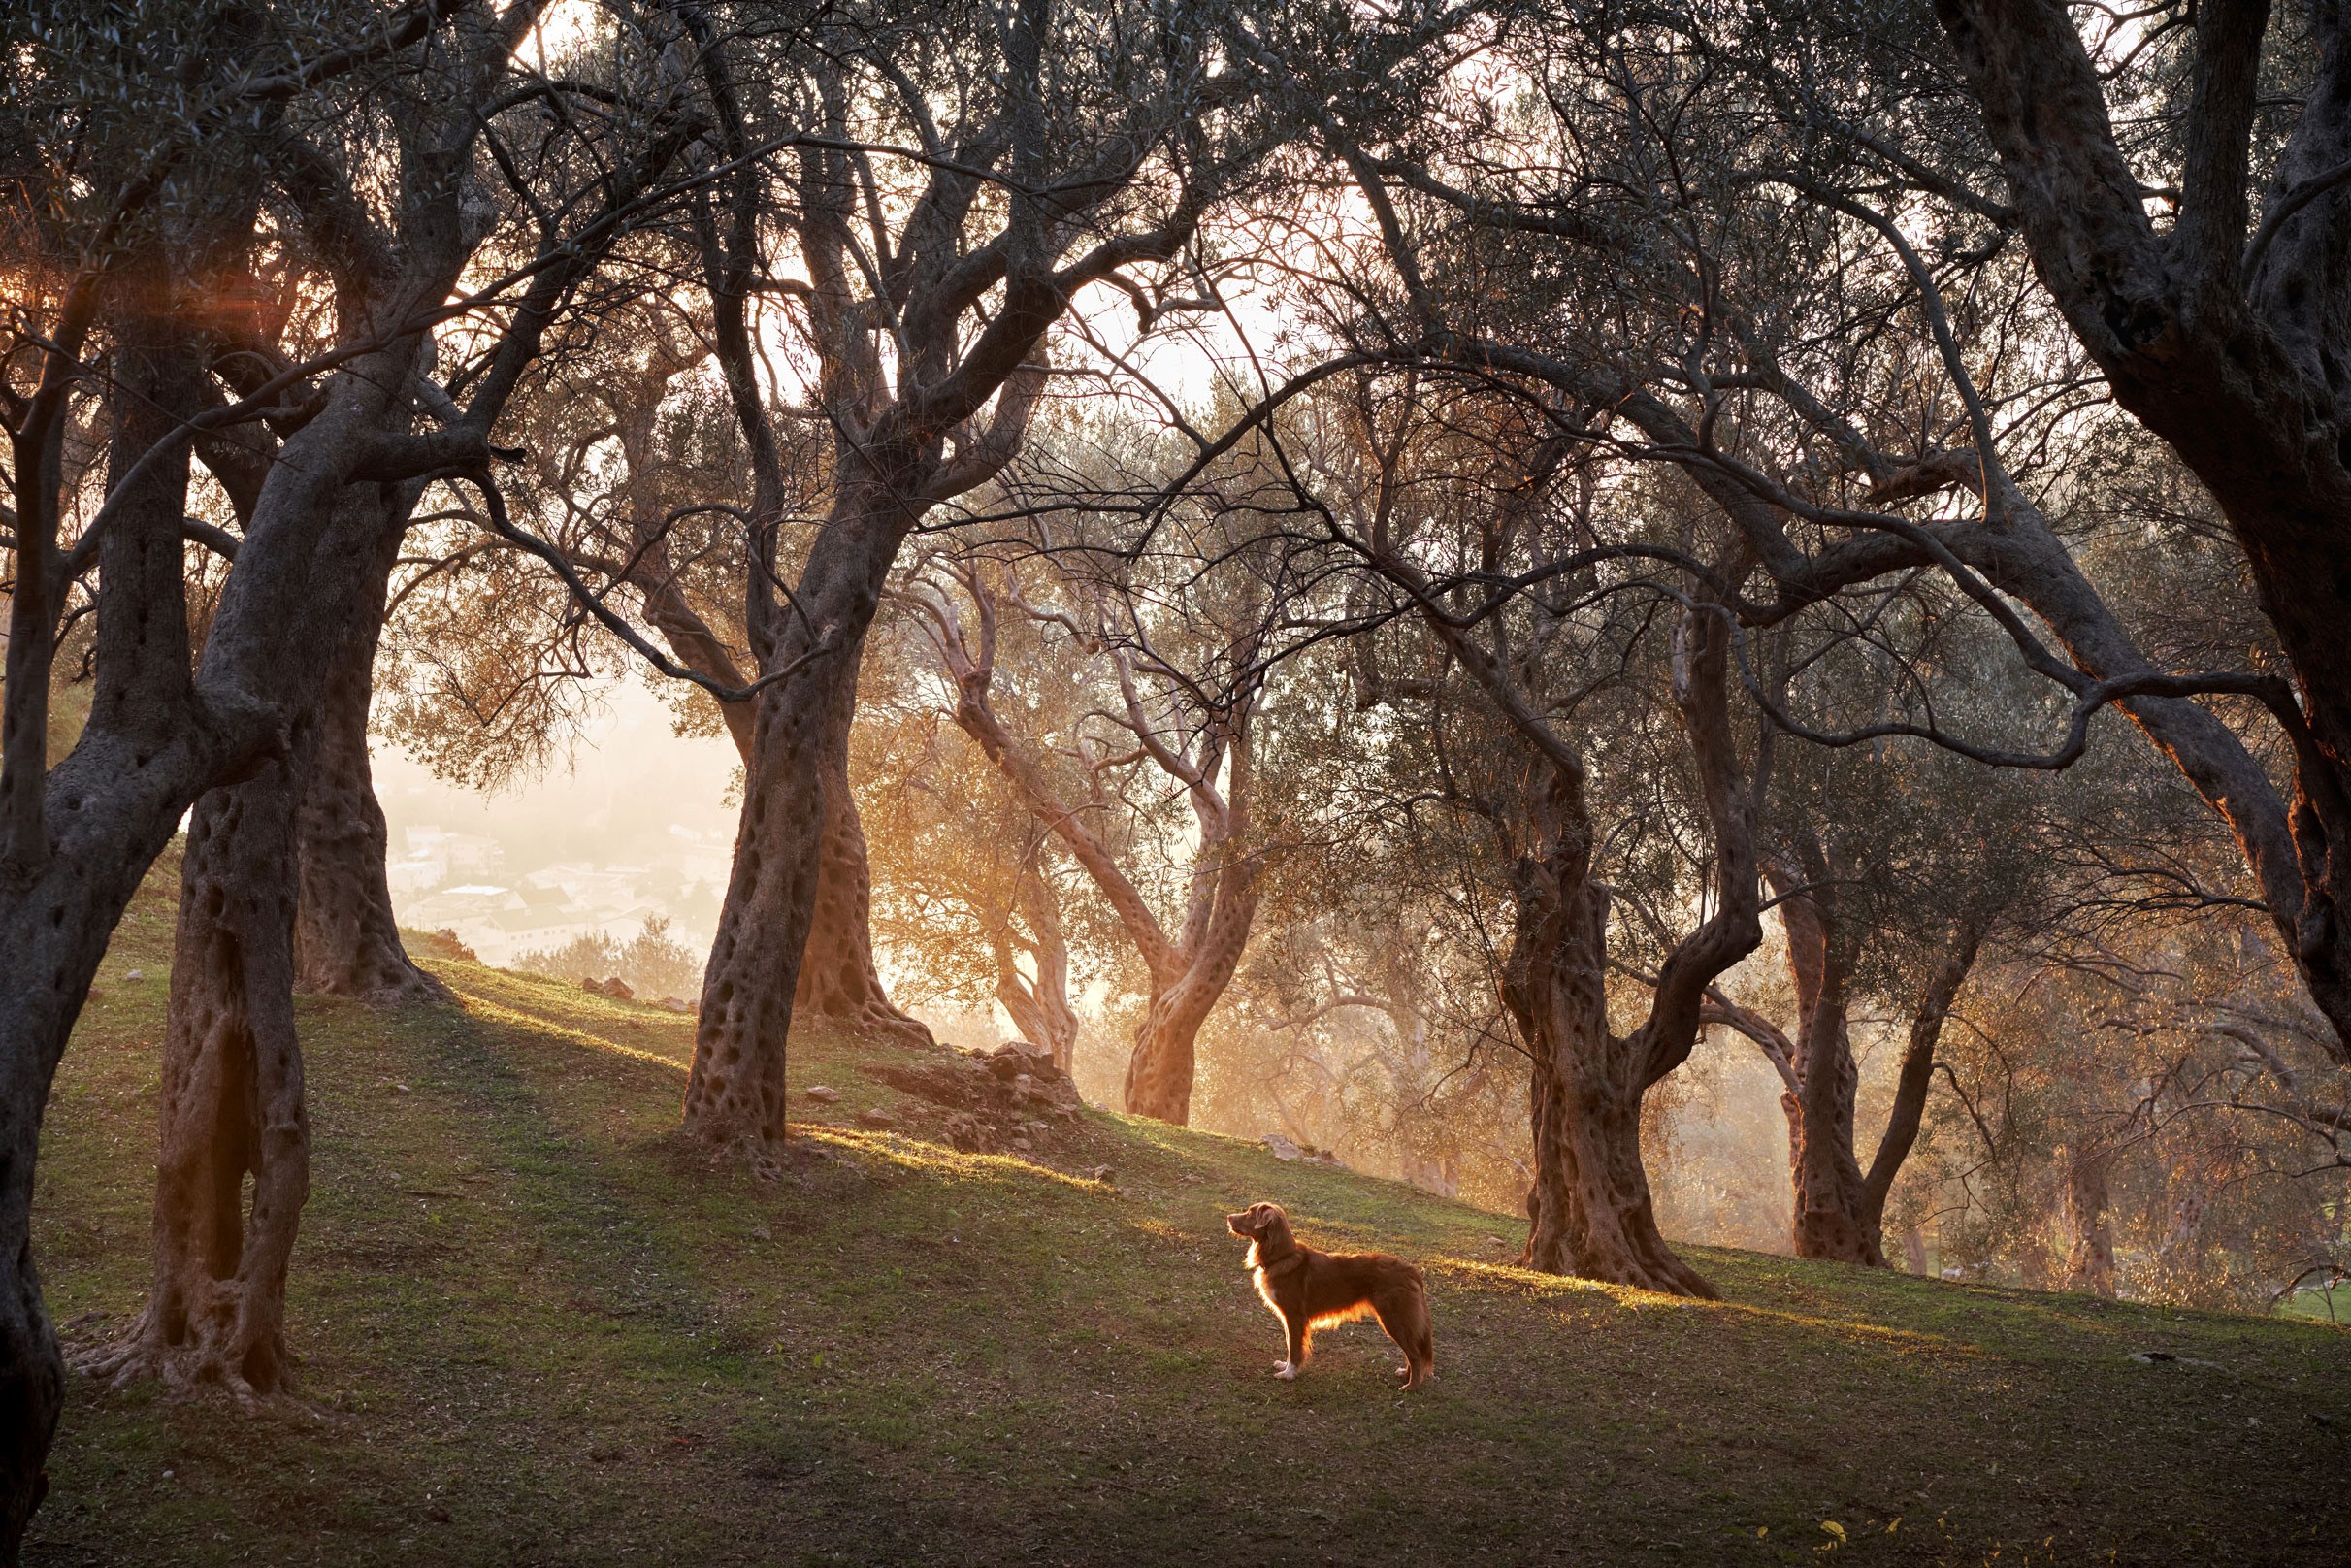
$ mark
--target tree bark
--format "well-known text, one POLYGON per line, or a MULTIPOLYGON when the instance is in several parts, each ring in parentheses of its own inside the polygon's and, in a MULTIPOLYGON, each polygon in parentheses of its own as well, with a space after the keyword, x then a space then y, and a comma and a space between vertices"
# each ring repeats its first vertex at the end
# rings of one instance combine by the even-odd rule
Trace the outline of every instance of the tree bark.
POLYGON ((817 898, 828 806, 829 746, 846 705, 854 702, 855 661, 906 529, 922 508, 909 506, 908 456, 869 448, 842 474, 831 514, 817 537, 796 596, 797 613, 786 625, 769 662, 780 668, 804 659, 791 674, 756 694, 753 747, 730 881, 706 971, 683 1115, 686 1135, 718 1157, 744 1159, 761 1172, 776 1169, 787 1130, 784 1069, 795 995, 817 898))
POLYGON ((1535 1171, 1527 1201, 1531 1232, 1521 1259, 1530 1268, 1601 1280, 1669 1293, 1713 1298, 1713 1287, 1670 1249, 1658 1228, 1641 1149, 1641 1111, 1647 1089, 1646 1063, 1631 1039, 1610 1032, 1604 985, 1607 895, 1589 881, 1589 824, 1583 820, 1580 786, 1568 801, 1548 852, 1522 857, 1514 873, 1517 913, 1502 993, 1531 1055, 1530 1102, 1535 1171))
POLYGON ((1756 1042, 1782 1077, 1781 1106, 1789 1127, 1793 1197, 1792 1241, 1798 1256, 1886 1267, 1882 1216, 1892 1185, 1916 1141, 1942 1029, 1977 952, 1983 925, 1972 914, 1956 921, 1922 992, 1912 1022, 1885 1127, 1866 1176, 1857 1166, 1854 1125, 1856 1071, 1850 1050, 1846 994, 1858 933, 1839 929, 1833 868, 1809 833, 1800 836, 1796 856, 1774 866, 1799 1010, 1799 1035, 1793 1042, 1768 1020, 1724 998, 1709 1020, 1727 1024, 1756 1042))
POLYGON ((1605 988, 1607 894, 1590 879, 1593 833, 1584 800, 1583 764, 1531 712, 1492 661, 1463 659, 1539 754, 1527 799, 1530 846, 1513 869, 1518 912, 1502 992, 1533 1058, 1530 1095, 1536 1171, 1529 1194, 1528 1266, 1711 1299, 1713 1287, 1669 1249, 1657 1228, 1640 1144, 1642 1103, 1648 1090, 1688 1060, 1702 1024, 1704 996, 1716 978, 1761 942, 1760 903, 1751 785, 1736 756, 1725 687, 1730 634, 1718 617, 1693 605, 1675 625, 1672 663, 1673 696, 1687 737, 1715 850, 1713 913, 1667 954, 1654 984, 1649 1017, 1630 1036, 1609 1029, 1605 988))
MULTIPOLYGON (((852 1034, 883 1034, 921 1044, 933 1043, 929 1028, 895 1007, 881 982, 871 947, 869 856, 848 773, 849 737, 855 715, 856 684, 853 678, 843 695, 847 705, 828 738, 822 788, 826 806, 814 910, 794 998, 795 1013, 852 1034)), ((747 684, 734 654, 691 604, 669 561, 667 541, 652 521, 652 506, 645 503, 636 536, 633 578, 644 596, 648 617, 680 662, 698 673, 733 687, 747 684)), ((746 788, 757 760, 755 702, 720 702, 721 715, 745 768, 746 788)), ((635 454, 647 438, 637 429, 630 458, 633 479, 646 467, 635 454)), ((853 670, 862 664, 863 638, 848 658, 853 670)))
POLYGON ((1050 1051, 1055 1066, 1065 1075, 1071 1073, 1079 1022, 1068 998, 1069 954, 1055 894, 1042 872, 1023 868, 1016 872, 1020 884, 1012 899, 1027 934, 1017 937, 1011 928, 1015 909, 1001 909, 993 941, 997 979, 995 993, 1022 1037, 1050 1051), (1017 952, 1027 951, 1036 971, 1032 979, 1020 974, 1017 952))
POLYGON ((387 880, 388 833, 373 784, 368 743, 373 678, 390 575, 398 558, 413 492, 408 485, 355 485, 342 504, 380 514, 381 534, 370 579, 360 590, 363 608, 348 621, 326 661, 313 753, 300 805, 299 896, 293 937, 294 983, 296 990, 359 997, 381 1004, 447 999, 447 989, 416 966, 401 943, 387 880))
POLYGON ((1780 909, 1787 939, 1788 963, 1800 1013, 1791 1062, 1796 1086, 1781 1096, 1789 1125, 1793 1193, 1792 1241, 1797 1257, 1885 1267, 1878 1226, 1868 1220, 1865 1183, 1854 1154, 1854 1122, 1858 1075, 1850 1048, 1847 987, 1855 957, 1855 933, 1838 920, 1832 869, 1820 847, 1806 834, 1794 863, 1777 863, 1771 873, 1782 898, 1780 909))
MULTIPOLYGON (((1209 916, 1202 929, 1177 955, 1179 966, 1154 972, 1154 986, 1130 1055, 1124 1094, 1127 1112, 1186 1126, 1194 1076, 1196 1034, 1230 982, 1245 950, 1257 899, 1257 879, 1252 852, 1227 839, 1203 851, 1212 858, 1209 916)), ((1245 746, 1235 750, 1235 762, 1245 768, 1245 746)), ((1234 786, 1234 800, 1244 800, 1246 785, 1234 786)))
POLYGON ((284 1288, 309 1184, 310 1135, 292 1000, 301 771, 312 739, 305 735, 249 781, 210 791, 196 806, 185 855, 162 1076, 161 1129, 153 1221, 154 1282, 145 1310, 120 1341, 81 1360, 82 1369, 122 1383, 151 1375, 175 1389, 216 1384, 249 1405, 289 1388, 294 1365, 284 1333, 284 1288))
POLYGON ((17 547, 8 652, 6 812, 0 833, 0 1562, 15 1562, 26 1524, 49 1487, 44 1462, 63 1400, 63 1364, 32 1256, 30 1217, 41 1122, 55 1069, 118 917, 207 773, 255 735, 213 722, 196 699, 190 670, 181 531, 191 466, 181 450, 133 479, 132 465, 196 403, 200 372, 192 346, 166 322, 125 320, 114 358, 109 484, 119 510, 101 542, 94 697, 88 722, 74 751, 51 768, 45 757, 55 515, 40 516, 55 493, 62 421, 44 432, 32 419, 14 433, 17 547))
POLYGON ((2295 800, 2281 813, 2263 779, 2251 814, 2175 757, 2237 832, 2312 999, 2335 1027, 2336 1059, 2351 1061, 2351 577, 2342 568, 2344 528, 2351 515, 2351 415, 2340 369, 2351 357, 2342 246, 2351 215, 2330 181, 2351 154, 2351 18, 2338 6, 2314 9, 2320 58, 2253 244, 2247 245, 2249 140, 2268 6, 2216 3, 2198 12, 2177 222, 2169 236, 2154 230, 2135 168, 2116 144, 2102 79, 2066 9, 2052 0, 1939 0, 1938 12, 2005 170, 2038 273, 2122 407, 2173 448, 2216 500, 2245 552, 2256 591, 2300 690, 2300 720, 2280 714, 2295 747, 2295 800))
POLYGON ((2099 1148, 2074 1146, 2062 1152, 2061 1165, 2064 1175, 2062 1209, 2069 1240, 2064 1288, 2112 1298, 2116 1294, 2115 1262, 2107 1212, 2106 1157, 2099 1148))
POLYGON ((825 811, 814 908, 796 988, 794 1015, 855 1035, 883 1035, 925 1046, 933 1043, 929 1028, 895 1007, 878 974, 871 942, 871 892, 868 851, 848 772, 849 738, 856 707, 856 670, 862 663, 863 639, 845 657, 853 674, 840 693, 843 711, 835 715, 826 740, 822 788, 825 811))

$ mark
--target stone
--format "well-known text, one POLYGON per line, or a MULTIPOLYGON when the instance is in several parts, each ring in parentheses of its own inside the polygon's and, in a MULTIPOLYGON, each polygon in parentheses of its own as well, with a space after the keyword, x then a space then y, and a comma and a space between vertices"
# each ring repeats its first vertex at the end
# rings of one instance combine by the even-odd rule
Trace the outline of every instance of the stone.
POLYGON ((1264 1135, 1261 1140, 1277 1160, 1288 1162, 1300 1160, 1305 1155, 1300 1146, 1283 1134, 1277 1132, 1264 1135))
POLYGON ((896 1119, 888 1110, 878 1107, 871 1107, 860 1113, 860 1120, 867 1125, 879 1127, 889 1127, 896 1126, 896 1119))
POLYGON ((627 1001, 634 999, 635 994, 622 978, 615 976, 606 980, 602 989, 604 995, 612 999, 627 1001))
POLYGON ((841 1097, 841 1091, 823 1085, 811 1085, 803 1090, 803 1094, 807 1099, 825 1104, 837 1103, 841 1097))
POLYGON ((1081 1100, 1073 1082, 1053 1065, 1049 1055, 1022 1042, 1007 1042, 993 1049, 963 1052, 944 1051, 909 1062, 885 1062, 860 1065, 860 1072, 956 1114, 947 1121, 947 1140, 968 1152, 995 1152, 1006 1146, 1006 1139, 1025 1139, 1032 1150, 1048 1141, 1058 1120, 1073 1120, 1081 1100))
POLYGON ((944 1133, 950 1145, 964 1152, 987 1153, 995 1151, 996 1142, 994 1127, 967 1112, 952 1112, 944 1123, 944 1133))

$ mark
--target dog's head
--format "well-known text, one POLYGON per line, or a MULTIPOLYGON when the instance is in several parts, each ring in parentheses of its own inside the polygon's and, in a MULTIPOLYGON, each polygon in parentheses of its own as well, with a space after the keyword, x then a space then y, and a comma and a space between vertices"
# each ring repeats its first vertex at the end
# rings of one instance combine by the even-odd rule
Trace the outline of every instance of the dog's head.
POLYGON ((1286 1213, 1280 1205, 1268 1202, 1258 1202, 1240 1212, 1226 1215, 1228 1229, 1236 1236, 1255 1241, 1269 1241, 1290 1234, 1286 1213))

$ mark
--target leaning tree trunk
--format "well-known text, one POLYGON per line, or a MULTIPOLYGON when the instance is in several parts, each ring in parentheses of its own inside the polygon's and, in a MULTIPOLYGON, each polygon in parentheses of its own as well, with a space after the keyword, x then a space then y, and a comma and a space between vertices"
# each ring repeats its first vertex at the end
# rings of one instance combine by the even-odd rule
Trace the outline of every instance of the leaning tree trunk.
POLYGON ((13 441, 17 506, 18 580, 11 597, 0 781, 0 1562, 15 1562, 27 1523, 49 1488, 45 1461, 62 1404, 65 1368, 35 1268, 31 1216, 41 1127, 54 1073, 117 921, 204 779, 239 742, 233 716, 208 716, 192 702, 181 532, 190 469, 183 451, 138 474, 132 465, 199 403, 197 363, 191 347, 166 327, 134 318, 117 324, 109 482, 119 512, 101 540, 94 690, 89 719, 73 752, 57 762, 45 757, 55 578, 39 565, 53 543, 33 513, 59 486, 54 441, 13 441))
POLYGON ((370 583, 360 590, 364 609, 347 623, 326 662, 314 755, 300 807, 299 898, 294 935, 294 983, 297 990, 364 997, 379 1003, 446 999, 447 989, 414 965, 402 944, 387 884, 387 827, 373 786, 368 740, 375 663, 383 623, 384 595, 405 536, 396 524, 409 505, 408 486, 365 484, 349 487, 342 505, 383 513, 382 540, 370 583))
POLYGON ((1187 1125, 1194 1073, 1196 1035, 1229 977, 1229 965, 1221 979, 1198 963, 1187 966, 1166 985, 1153 988, 1143 1020, 1138 1027, 1125 1083, 1124 1101, 1127 1112, 1181 1126, 1187 1125))
POLYGON ((1568 853, 1542 862, 1530 857, 1518 867, 1518 925, 1506 970, 1505 997, 1530 1051, 1535 1176, 1527 1199, 1531 1232, 1521 1260, 1530 1268, 1613 1282, 1663 1292, 1714 1298, 1713 1287, 1672 1252, 1658 1228, 1640 1144, 1645 1067, 1627 1040, 1610 1032, 1604 983, 1607 896, 1584 875, 1583 855, 1568 853))
POLYGON ((904 532, 920 509, 904 499, 922 487, 893 483, 870 449, 859 459, 869 472, 842 478, 833 512, 812 547, 787 629, 768 657, 773 667, 806 659, 794 672, 757 694, 753 747, 730 880, 705 974, 683 1115, 685 1135, 719 1158, 741 1158, 762 1173, 775 1170, 786 1134, 785 1060, 799 976, 817 899, 826 825, 829 748, 838 718, 854 698, 855 655, 870 624, 904 532))
POLYGON ((1209 912, 1180 955, 1181 967, 1157 975, 1130 1059, 1125 1085, 1125 1106, 1128 1114, 1145 1116, 1177 1125, 1187 1125, 1194 1076, 1196 1033, 1229 984, 1246 947, 1257 900, 1257 867, 1249 851, 1229 839, 1217 849, 1209 912))
POLYGON ((293 1360, 284 1332, 284 1284, 308 1189, 310 1137, 292 999, 300 762, 307 740, 244 783, 211 791, 196 805, 185 856, 162 1075, 161 1132, 153 1220, 153 1286, 145 1310, 120 1341, 82 1359, 82 1369, 122 1383, 150 1376, 177 1389, 220 1385, 248 1405, 290 1387, 293 1360))
MULTIPOLYGON (((2148 212, 2140 171, 2118 144, 2103 72, 2067 8, 2047 0, 1941 0, 1936 10, 2005 172, 2018 228, 2046 290, 2124 409, 2172 447, 2226 516, 2296 689, 2291 719, 2295 797, 2286 812, 2239 744, 2165 716, 2162 699, 2124 704, 2237 833, 2311 999, 2333 1026, 2332 1056, 2351 1062, 2351 574, 2342 570, 2345 518, 2351 518, 2351 411, 2341 369, 2350 349, 2342 260, 2351 215, 2336 189, 2351 144, 2351 16, 2339 6, 2310 7, 2311 73, 2285 144, 2276 150, 2264 214, 2248 245, 2247 146, 2260 92, 2267 6, 2200 11, 2191 59, 2197 85, 2182 123, 2185 180, 2166 228, 2148 212), (2166 734, 2187 732, 2191 744, 2174 746, 2166 734)), ((2071 642, 2048 580, 2021 596, 2071 642)))
MULTIPOLYGON (((1954 922, 1914 1011, 1887 1120, 1864 1184, 1863 1232, 1882 1250, 1883 1214, 1895 1180, 1914 1145, 1921 1125, 1942 1030, 1977 957, 1987 922, 1979 910, 1964 913, 1954 922)), ((1922 1271, 1923 1249, 1911 1248, 1912 1272, 1922 1271)), ((1906 1246, 1918 1235, 1913 1225, 1906 1239, 1906 1246)))

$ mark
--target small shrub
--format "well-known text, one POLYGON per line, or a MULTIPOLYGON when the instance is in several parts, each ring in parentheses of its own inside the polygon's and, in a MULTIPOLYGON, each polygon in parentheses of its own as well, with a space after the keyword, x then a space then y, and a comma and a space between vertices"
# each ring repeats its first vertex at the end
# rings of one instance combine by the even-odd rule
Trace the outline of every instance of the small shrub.
POLYGON ((651 916, 637 935, 624 942, 604 931, 584 934, 560 947, 525 952, 515 960, 516 968, 564 980, 592 984, 600 993, 610 994, 604 981, 620 980, 631 995, 642 996, 691 996, 699 993, 704 957, 672 937, 667 917, 651 916))

